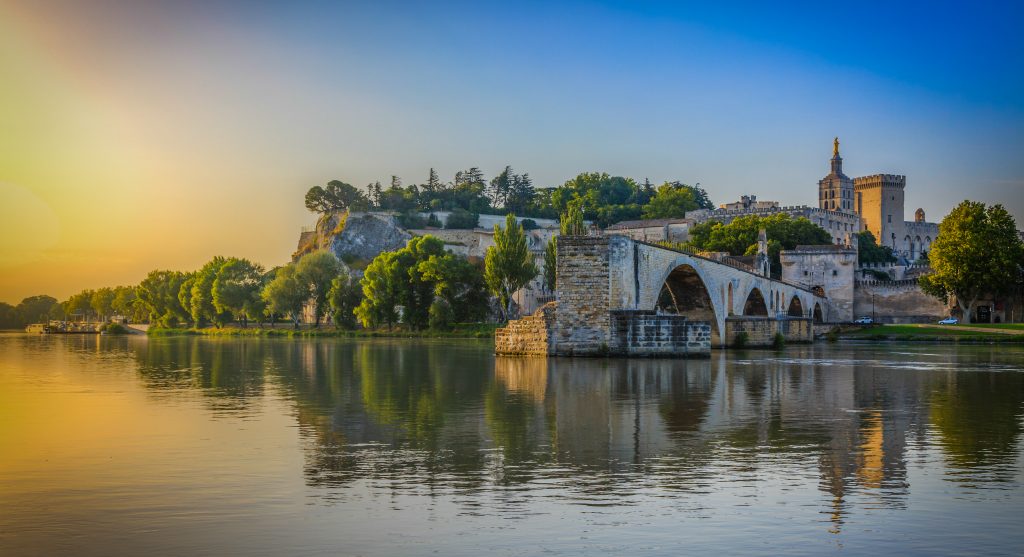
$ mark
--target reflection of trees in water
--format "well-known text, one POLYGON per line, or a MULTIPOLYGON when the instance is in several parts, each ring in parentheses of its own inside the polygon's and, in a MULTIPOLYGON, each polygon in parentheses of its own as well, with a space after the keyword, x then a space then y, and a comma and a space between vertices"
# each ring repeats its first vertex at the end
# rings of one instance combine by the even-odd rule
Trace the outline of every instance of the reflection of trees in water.
POLYGON ((157 391, 168 390, 197 389, 212 399, 219 408, 244 408, 263 395, 265 351, 262 345, 256 342, 239 342, 231 340, 216 340, 192 338, 180 339, 168 339, 158 338, 131 345, 139 365, 138 371, 146 386, 157 391))
POLYGON ((495 360, 495 380, 487 390, 484 402, 485 417, 491 439, 495 446, 501 449, 500 459, 494 463, 496 480, 501 483, 520 483, 532 480, 535 465, 553 461, 552 442, 555 432, 554 408, 545 403, 548 390, 548 358, 518 358, 500 357, 495 360))
MULTIPOLYGON (((931 406, 931 420, 939 434, 940 443, 951 462, 958 467, 972 469, 988 469, 992 474, 989 478, 995 481, 1011 481, 1016 473, 1006 462, 1013 461, 1017 453, 1024 407, 1024 375, 1018 372, 987 373, 957 373, 947 375, 932 397, 931 406)), ((978 481, 972 477, 965 481, 978 481)))
POLYGON ((414 346, 388 343, 368 342, 353 345, 353 362, 349 384, 353 386, 350 403, 346 408, 336 408, 328 425, 336 433, 329 437, 319 434, 326 442, 315 449, 307 468, 310 484, 333 485, 359 479, 419 479, 425 486, 440 481, 436 476, 454 474, 450 479, 466 486, 482 481, 473 475, 483 469, 486 458, 479 434, 479 418, 474 416, 490 378, 491 355, 484 351, 455 349, 450 346, 414 346))
POLYGON ((1012 470, 1021 430, 1024 377, 1013 373, 955 373, 885 368, 874 365, 802 360, 801 347, 787 349, 787 361, 766 352, 751 352, 744 358, 717 353, 709 360, 604 360, 525 358, 493 358, 485 345, 388 341, 155 338, 145 342, 68 341, 86 350, 131 350, 138 361, 140 378, 154 391, 196 390, 240 408, 265 395, 264 378, 271 378, 274 393, 292 402, 305 446, 306 478, 311 485, 336 486, 359 480, 382 480, 382 485, 469 494, 496 485, 561 482, 562 488, 584 497, 629 497, 645 486, 684 491, 728 479, 732 473, 757 474, 761 467, 776 473, 788 466, 816 470, 838 526, 854 493, 897 507, 904 504, 908 488, 906 467, 908 438, 927 443, 929 423, 951 462, 973 473, 964 476, 978 482, 991 467, 1012 470))

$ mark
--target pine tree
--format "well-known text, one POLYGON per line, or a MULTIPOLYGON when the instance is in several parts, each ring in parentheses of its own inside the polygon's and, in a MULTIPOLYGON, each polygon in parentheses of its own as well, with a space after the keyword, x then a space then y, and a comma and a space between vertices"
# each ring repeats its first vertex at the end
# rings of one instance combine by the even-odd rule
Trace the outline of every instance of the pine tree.
POLYGON ((430 168, 429 173, 428 180, 424 187, 425 190, 430 193, 435 193, 440 191, 441 187, 438 175, 434 168, 430 168))

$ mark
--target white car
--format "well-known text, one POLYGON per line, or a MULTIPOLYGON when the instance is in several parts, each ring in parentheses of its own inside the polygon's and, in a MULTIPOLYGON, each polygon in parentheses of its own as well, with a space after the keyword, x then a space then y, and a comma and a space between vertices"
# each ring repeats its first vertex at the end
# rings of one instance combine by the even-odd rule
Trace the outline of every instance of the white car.
POLYGON ((872 324, 875 322, 874 321, 871 317, 865 316, 859 318, 854 321, 855 324, 872 324))
POLYGON ((958 318, 949 317, 947 318, 939 321, 938 324, 943 325, 953 325, 958 324, 958 318))

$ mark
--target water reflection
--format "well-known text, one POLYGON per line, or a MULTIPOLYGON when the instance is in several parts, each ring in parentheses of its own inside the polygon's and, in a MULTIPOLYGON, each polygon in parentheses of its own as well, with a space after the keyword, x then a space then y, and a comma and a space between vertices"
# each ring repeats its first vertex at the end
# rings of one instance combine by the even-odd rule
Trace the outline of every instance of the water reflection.
POLYGON ((880 505, 903 507, 908 493, 907 444, 926 445, 931 431, 949 461, 952 480, 974 484, 1011 480, 1020 438, 1024 375, 1005 370, 1013 364, 984 349, 933 357, 917 353, 883 359, 858 359, 859 354, 840 351, 823 360, 817 348, 793 349, 782 359, 765 352, 716 356, 709 360, 590 360, 497 358, 473 343, 226 341, 199 339, 152 339, 148 342, 106 346, 108 350, 133 350, 143 382, 153 390, 200 389, 220 409, 243 409, 261 398, 270 383, 295 405, 295 415, 307 439, 305 472, 310 486, 340 487, 357 480, 380 479, 396 489, 466 493, 519 484, 543 490, 555 484, 583 502, 628 504, 629 495, 652 486, 700 492, 720 482, 753 482, 767 469, 802 475, 813 469, 828 506, 829 520, 841 526, 847 499, 852 492, 871 494, 880 505), (994 371, 958 372, 956 367, 976 364, 994 371))
MULTIPOLYGON (((91 374, 126 368, 154 408, 187 398, 209 414, 196 419, 202 429, 223 421, 282 415, 299 430, 302 465, 294 474, 317 499, 341 505, 360 497, 386 497, 396 509, 410 498, 451 501, 462 516, 518 518, 544 512, 553 504, 570 504, 596 514, 603 509, 650 511, 656 515, 741 518, 746 507, 788 503, 813 515, 818 532, 841 533, 866 509, 893 511, 912 517, 911 503, 947 492, 975 502, 998 493, 1021 494, 1021 425, 1024 418, 1024 378, 1020 348, 962 347, 839 347, 822 345, 787 349, 782 355, 762 351, 718 353, 706 361, 494 358, 487 343, 454 341, 323 340, 313 341, 250 339, 71 337, 57 340, 26 336, 4 339, 0 370, 11 369, 12 353, 25 362, 63 359, 91 374)), ((267 453, 267 459, 287 460, 291 454, 267 453)))

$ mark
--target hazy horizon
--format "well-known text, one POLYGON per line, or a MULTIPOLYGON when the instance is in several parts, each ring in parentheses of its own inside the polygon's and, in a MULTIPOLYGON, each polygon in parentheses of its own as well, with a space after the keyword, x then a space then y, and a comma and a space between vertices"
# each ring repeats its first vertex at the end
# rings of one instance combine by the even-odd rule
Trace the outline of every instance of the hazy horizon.
POLYGON ((305 190, 336 178, 360 187, 398 175, 407 183, 423 183, 431 166, 448 182, 457 170, 479 166, 490 179, 506 165, 530 174, 537 187, 553 187, 586 170, 643 179, 700 183, 717 206, 749 193, 787 205, 816 205, 817 180, 827 174, 833 136, 839 136, 846 175, 906 174, 906 220, 921 206, 935 223, 963 199, 1004 204, 1024 229, 1024 41, 1017 32, 1023 8, 1009 3, 829 6, 809 3, 781 8, 736 3, 720 6, 655 3, 374 3, 368 6, 321 3, 251 5, 243 2, 0 2, 0 118, 6 132, 0 136, 0 301, 15 304, 27 295, 50 294, 62 300, 83 288, 135 284, 153 269, 193 270, 214 255, 248 257, 269 267, 287 262, 301 227, 316 220, 302 205, 305 190))

